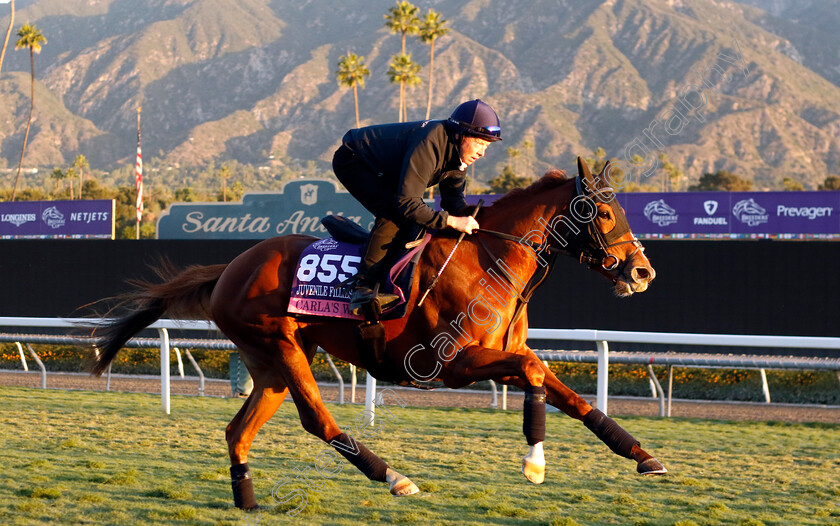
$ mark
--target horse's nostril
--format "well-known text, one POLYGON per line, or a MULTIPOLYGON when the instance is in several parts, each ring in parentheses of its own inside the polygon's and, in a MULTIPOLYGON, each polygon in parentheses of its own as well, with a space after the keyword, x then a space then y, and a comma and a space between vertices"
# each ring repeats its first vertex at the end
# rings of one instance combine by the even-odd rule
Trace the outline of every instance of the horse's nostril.
POLYGON ((631 276, 635 282, 642 281, 650 279, 651 274, 647 268, 643 267, 634 267, 631 272, 631 276))

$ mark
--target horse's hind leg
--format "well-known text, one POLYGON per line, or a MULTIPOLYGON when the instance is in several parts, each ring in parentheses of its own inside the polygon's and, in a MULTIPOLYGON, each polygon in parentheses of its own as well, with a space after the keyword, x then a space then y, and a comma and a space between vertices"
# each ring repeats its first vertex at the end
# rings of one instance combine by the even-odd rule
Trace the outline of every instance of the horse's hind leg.
POLYGON ((258 509, 247 461, 248 453, 253 440, 259 430, 274 414, 285 398, 288 391, 281 376, 275 372, 263 371, 251 371, 255 386, 248 398, 226 429, 226 435, 231 463, 232 488, 236 507, 244 509, 258 509))
POLYGON ((299 413, 301 422, 305 430, 332 446, 352 464, 371 480, 389 483, 391 494, 398 496, 411 495, 419 492, 417 486, 406 477, 393 470, 381 459, 348 433, 343 434, 324 404, 309 365, 309 362, 302 353, 294 349, 286 349, 281 358, 288 387, 299 413))

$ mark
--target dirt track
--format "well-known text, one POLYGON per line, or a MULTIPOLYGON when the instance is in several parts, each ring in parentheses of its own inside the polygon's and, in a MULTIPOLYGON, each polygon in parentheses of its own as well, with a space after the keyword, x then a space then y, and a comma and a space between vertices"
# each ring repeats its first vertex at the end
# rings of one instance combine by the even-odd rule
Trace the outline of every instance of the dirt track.
MULTIPOLYGON (((674 417, 683 417, 730 420, 840 423, 840 406, 825 406, 753 403, 704 402, 674 400, 670 413, 674 417)), ((491 397, 490 392, 440 389, 430 391, 396 388, 409 405, 419 406, 482 408, 490 407, 491 397)), ((659 416, 659 400, 639 398, 610 397, 608 411, 613 416, 659 416)), ((106 378, 94 378, 84 374, 50 373, 47 377, 47 388, 55 389, 106 390, 106 378)), ((110 390, 117 391, 160 393, 160 381, 158 377, 113 375, 111 381, 110 390)), ((0 372, 0 385, 28 387, 40 387, 41 378, 39 372, 0 372)), ((171 393, 181 395, 197 395, 199 382, 196 377, 171 377, 171 393)), ((205 394, 209 396, 231 397, 231 389, 229 381, 207 379, 205 385, 205 394)), ((322 384, 321 390, 324 401, 338 402, 338 387, 334 384, 322 384)), ((521 393, 508 393, 508 409, 519 410, 522 404, 521 393)), ((364 403, 364 381, 356 389, 356 403, 364 403)), ((345 403, 350 401, 350 384, 345 386, 345 403)), ((595 396, 585 396, 593 404, 595 396)), ((499 393, 499 406, 503 402, 499 393)))

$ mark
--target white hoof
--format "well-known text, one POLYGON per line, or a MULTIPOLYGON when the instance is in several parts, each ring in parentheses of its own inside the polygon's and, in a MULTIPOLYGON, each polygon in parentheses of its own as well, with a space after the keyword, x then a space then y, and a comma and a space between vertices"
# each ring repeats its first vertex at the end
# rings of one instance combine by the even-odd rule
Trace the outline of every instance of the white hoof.
POLYGON ((419 493, 419 488, 408 478, 389 468, 386 473, 386 479, 390 485, 390 493, 395 496, 406 496, 419 493))
POLYGON ((531 446, 528 454, 522 459, 522 472, 529 481, 536 484, 540 484, 544 482, 545 474, 545 459, 543 449, 543 443, 539 442, 531 446))
POLYGON ((545 477, 545 464, 541 465, 533 463, 527 460, 527 458, 523 458, 522 465, 522 472, 529 481, 535 484, 543 484, 545 477))

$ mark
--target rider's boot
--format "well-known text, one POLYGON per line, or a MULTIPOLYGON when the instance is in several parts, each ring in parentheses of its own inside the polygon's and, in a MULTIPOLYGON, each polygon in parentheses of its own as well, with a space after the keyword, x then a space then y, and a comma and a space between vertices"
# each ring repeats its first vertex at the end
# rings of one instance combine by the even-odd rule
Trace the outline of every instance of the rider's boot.
POLYGON ((378 283, 365 277, 360 277, 357 282, 350 299, 350 309, 352 314, 357 315, 363 315, 366 309, 370 308, 377 315, 388 309, 399 301, 399 295, 388 293, 380 293, 378 283))
POLYGON ((387 268, 390 258, 386 257, 391 249, 395 237, 399 231, 399 227, 391 221, 384 218, 377 218, 371 231, 365 253, 363 257, 359 271, 356 277, 356 284, 350 300, 351 313, 355 315, 364 315, 369 305, 372 309, 372 313, 377 315, 398 301, 399 297, 394 294, 379 293, 379 286, 380 278, 383 273, 383 268, 387 268))

